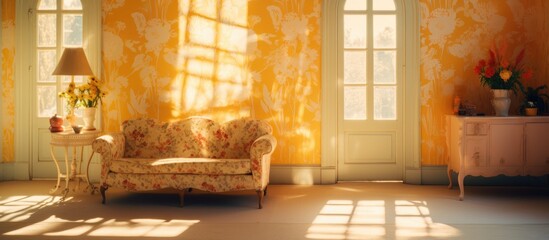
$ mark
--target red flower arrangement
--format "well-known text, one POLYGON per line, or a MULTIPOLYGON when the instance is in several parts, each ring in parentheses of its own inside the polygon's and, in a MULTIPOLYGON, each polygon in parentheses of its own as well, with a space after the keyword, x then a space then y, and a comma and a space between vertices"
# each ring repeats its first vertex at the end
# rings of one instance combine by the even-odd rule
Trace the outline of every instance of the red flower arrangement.
POLYGON ((514 63, 509 62, 505 55, 506 46, 504 43, 503 46, 497 49, 489 49, 489 59, 487 60, 481 59, 475 67, 474 72, 479 75, 482 86, 487 86, 492 89, 503 89, 512 90, 516 93, 522 86, 521 80, 527 80, 531 79, 533 74, 532 70, 523 66, 522 61, 524 57, 525 51, 524 49, 520 51, 516 58, 514 63))

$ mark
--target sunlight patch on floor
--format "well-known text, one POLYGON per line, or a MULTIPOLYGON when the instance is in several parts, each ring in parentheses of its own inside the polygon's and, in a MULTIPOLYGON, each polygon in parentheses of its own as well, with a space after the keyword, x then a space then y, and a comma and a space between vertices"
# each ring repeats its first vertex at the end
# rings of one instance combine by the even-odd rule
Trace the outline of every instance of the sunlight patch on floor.
POLYGON ((426 201, 421 201, 399 200, 387 202, 383 200, 363 200, 355 202, 351 200, 330 200, 323 207, 309 228, 306 235, 307 239, 354 239, 395 237, 402 238, 431 237, 452 237, 459 236, 460 232, 455 228, 445 224, 433 222, 429 210, 428 205, 426 201))
MULTIPOLYGON (((86 219, 71 220, 62 218, 55 215, 45 216, 43 220, 25 226, 2 234, 8 236, 89 236, 112 237, 175 237, 180 235, 193 225, 200 222, 199 220, 175 220, 153 219, 134 219, 122 221, 97 217, 86 219)), ((38 195, 33 196, 11 196, 4 199, 0 199, 0 221, 13 223, 22 222, 29 220, 41 209, 73 200, 72 196, 64 199, 63 201, 61 196, 38 195)))
MULTIPOLYGON (((54 205, 61 202, 62 197, 58 196, 42 195, 36 195, 34 196, 10 196, 0 200, 0 222, 20 222, 29 219, 34 212, 42 208, 54 205)), ((69 197, 64 200, 72 200, 72 197, 69 197)))

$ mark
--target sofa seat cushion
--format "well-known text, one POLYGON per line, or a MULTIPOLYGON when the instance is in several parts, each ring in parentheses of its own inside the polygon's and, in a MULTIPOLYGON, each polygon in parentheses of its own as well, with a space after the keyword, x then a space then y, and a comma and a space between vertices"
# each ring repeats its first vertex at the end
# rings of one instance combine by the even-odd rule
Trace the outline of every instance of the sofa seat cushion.
POLYGON ((146 174, 198 174, 221 175, 244 174, 251 174, 251 163, 250 159, 222 159, 200 158, 163 158, 159 159, 143 158, 122 158, 112 161, 110 168, 110 172, 121 173, 146 174))

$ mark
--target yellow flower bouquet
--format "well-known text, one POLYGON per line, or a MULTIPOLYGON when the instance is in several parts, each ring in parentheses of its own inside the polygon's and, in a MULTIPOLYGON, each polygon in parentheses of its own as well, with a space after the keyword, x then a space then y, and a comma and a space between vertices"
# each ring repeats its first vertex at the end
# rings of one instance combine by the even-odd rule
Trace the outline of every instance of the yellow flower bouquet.
POLYGON ((59 97, 65 98, 67 101, 67 107, 70 113, 72 109, 81 107, 88 108, 92 108, 97 107, 98 103, 102 101, 102 99, 106 94, 106 92, 102 90, 99 80, 93 76, 89 76, 87 82, 79 86, 75 86, 74 82, 71 82, 68 87, 67 90, 59 93, 59 97))
POLYGON ((101 89, 99 80, 95 76, 90 76, 87 82, 77 87, 78 91, 77 97, 78 99, 78 107, 91 108, 97 107, 98 103, 102 101, 102 99, 107 93, 101 89))
POLYGON ((69 112, 76 107, 77 107, 77 103, 79 102, 79 98, 76 92, 75 82, 71 82, 68 87, 66 91, 61 92, 57 95, 61 98, 65 98, 67 102, 67 107, 69 111, 69 112))

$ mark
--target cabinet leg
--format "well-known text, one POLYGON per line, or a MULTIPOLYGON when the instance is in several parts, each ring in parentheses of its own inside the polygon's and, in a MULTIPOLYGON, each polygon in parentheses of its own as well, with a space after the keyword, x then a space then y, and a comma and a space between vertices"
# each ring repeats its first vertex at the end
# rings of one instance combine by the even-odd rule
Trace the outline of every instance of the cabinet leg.
POLYGON ((462 174, 461 171, 458 175, 458 183, 460 191, 459 198, 460 201, 463 201, 464 197, 464 182, 465 174, 462 174))

